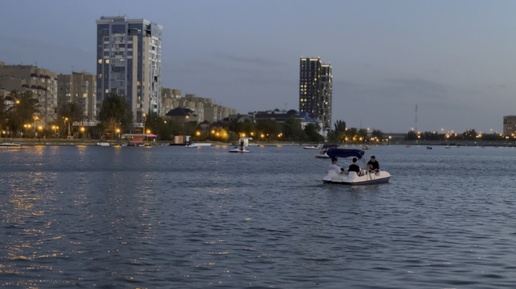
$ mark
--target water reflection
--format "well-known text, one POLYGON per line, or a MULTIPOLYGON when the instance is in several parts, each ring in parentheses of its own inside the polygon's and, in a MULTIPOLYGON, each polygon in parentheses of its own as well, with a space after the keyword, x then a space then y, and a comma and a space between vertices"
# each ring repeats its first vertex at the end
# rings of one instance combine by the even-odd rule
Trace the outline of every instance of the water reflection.
POLYGON ((6 165, 0 167, 0 211, 2 225, 0 235, 0 284, 6 287, 45 288, 95 287, 110 288, 208 288, 216 286, 227 288, 371 288, 379 284, 389 288, 442 288, 466 286, 470 288, 511 288, 516 279, 512 257, 516 223, 511 216, 516 199, 506 170, 516 163, 516 157, 498 152, 486 157, 462 155, 436 169, 451 156, 439 155, 439 148, 409 154, 402 148, 375 148, 375 155, 382 156, 382 165, 394 173, 392 183, 383 186, 355 188, 323 185, 321 180, 328 163, 314 159, 313 154, 296 147, 259 148, 247 155, 234 155, 217 147, 195 150, 180 148, 41 147, 15 151, 0 150, 0 156, 6 165), (454 168, 466 166, 490 166, 480 175, 459 173, 454 168), (507 167, 485 161, 504 158, 507 167))

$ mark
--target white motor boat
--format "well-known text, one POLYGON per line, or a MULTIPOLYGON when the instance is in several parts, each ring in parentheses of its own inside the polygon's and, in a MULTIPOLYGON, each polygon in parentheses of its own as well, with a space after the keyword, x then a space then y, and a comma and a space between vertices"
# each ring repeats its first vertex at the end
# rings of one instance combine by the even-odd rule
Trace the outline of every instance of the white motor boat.
POLYGON ((244 137, 239 139, 239 145, 234 147, 234 148, 229 151, 231 153, 249 153, 248 146, 249 148, 249 141, 253 139, 250 137, 244 137))
POLYGON ((20 147, 21 145, 20 143, 4 142, 5 143, 0 143, 0 146, 5 147, 20 147))
POLYGON ((325 144, 327 145, 323 145, 320 151, 315 157, 317 158, 326 159, 330 158, 330 157, 327 153, 328 150, 331 149, 339 147, 337 146, 339 145, 335 145, 325 144))
MULTIPOLYGON (((334 170, 329 170, 326 176, 323 177, 323 183, 337 184, 350 185, 370 185, 377 184, 388 183, 391 176, 387 171, 380 170, 378 173, 370 172, 366 170, 361 170, 361 172, 357 174, 356 172, 343 172, 339 173, 334 170)), ((343 158, 350 157, 362 158, 364 151, 356 149, 341 149, 336 148, 326 151, 330 158, 339 157, 343 158)))
POLYGON ((233 153, 249 153, 249 150, 245 149, 246 148, 242 149, 238 147, 235 147, 228 152, 233 153))
POLYGON ((212 146, 212 144, 210 143, 205 142, 207 143, 196 142, 198 143, 191 143, 185 146, 191 148, 203 147, 208 146, 212 146))
POLYGON ((320 150, 322 146, 323 145, 311 145, 309 146, 304 146, 304 149, 315 150, 320 150))

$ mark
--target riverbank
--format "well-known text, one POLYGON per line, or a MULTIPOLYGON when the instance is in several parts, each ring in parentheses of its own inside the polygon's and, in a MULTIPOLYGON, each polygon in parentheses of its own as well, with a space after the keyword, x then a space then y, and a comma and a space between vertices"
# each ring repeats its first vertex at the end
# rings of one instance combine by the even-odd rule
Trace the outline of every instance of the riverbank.
MULTIPOLYGON (((44 138, 40 139, 32 138, 0 138, 0 144, 5 143, 19 144, 25 146, 38 146, 42 145, 47 146, 75 146, 79 145, 94 146, 100 142, 115 145, 121 144, 122 142, 118 140, 107 140, 85 139, 53 139, 44 138)), ((457 140, 445 142, 436 140, 437 141, 428 141, 424 140, 416 141, 407 141, 402 140, 393 142, 380 144, 370 144, 371 147, 385 145, 423 146, 453 146, 506 147, 516 147, 516 141, 504 141, 462 140, 457 140)), ((269 146, 282 146, 286 145, 297 146, 304 146, 312 144, 310 143, 284 142, 266 142, 256 141, 250 145, 269 146)), ((157 141, 150 144, 152 145, 161 146, 171 145, 171 141, 157 141)), ((232 143, 216 142, 209 142, 215 146, 232 146, 232 143)), ((363 144, 351 144, 341 144, 341 146, 360 146, 363 144)), ((182 146, 185 144, 177 144, 177 146, 182 146)))

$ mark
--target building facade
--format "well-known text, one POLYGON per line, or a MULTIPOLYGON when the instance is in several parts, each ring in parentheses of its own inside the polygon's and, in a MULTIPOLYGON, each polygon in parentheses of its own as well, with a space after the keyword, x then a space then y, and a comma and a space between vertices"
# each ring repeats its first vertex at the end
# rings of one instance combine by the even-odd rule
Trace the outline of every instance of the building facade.
POLYGON ((162 88, 162 102, 163 106, 166 110, 163 115, 165 115, 173 109, 178 108, 187 108, 191 110, 195 113, 197 121, 201 122, 203 121, 214 122, 222 120, 228 116, 236 113, 236 109, 221 106, 213 103, 212 99, 199 97, 194 94, 187 94, 183 97, 181 97, 181 91, 176 89, 162 88))
POLYGON ((161 85, 161 52, 162 26, 144 19, 128 19, 124 17, 103 17, 96 21, 97 25, 97 113, 99 112, 103 101, 108 95, 112 93, 124 96, 132 109, 134 125, 143 127, 145 115, 152 112, 160 113, 161 85))
POLYGON ((0 88, 5 92, 6 90, 8 95, 13 90, 24 92, 29 90, 32 91, 34 98, 38 99, 39 107, 39 114, 38 118, 47 126, 51 122, 55 121, 57 117, 57 75, 55 72, 35 66, 29 65, 8 65, 2 64, 0 67, 0 88))
POLYGON ((178 102, 181 98, 181 90, 175 89, 166 88, 162 88, 161 91, 161 102, 160 111, 159 115, 163 116, 165 115, 171 110, 176 107, 178 107, 178 102))
POLYGON ((516 115, 509 115, 503 117, 503 134, 507 136, 514 135, 516 134, 516 115))
POLYGON ((78 103, 84 108, 84 117, 83 121, 90 123, 96 122, 96 80, 94 75, 84 72, 72 72, 72 74, 60 74, 57 76, 58 80, 58 108, 64 104, 73 102, 78 103))
POLYGON ((333 78, 331 65, 322 63, 320 58, 300 58, 299 96, 299 113, 308 113, 311 117, 316 118, 322 122, 325 129, 331 128, 332 122, 332 80, 333 78))

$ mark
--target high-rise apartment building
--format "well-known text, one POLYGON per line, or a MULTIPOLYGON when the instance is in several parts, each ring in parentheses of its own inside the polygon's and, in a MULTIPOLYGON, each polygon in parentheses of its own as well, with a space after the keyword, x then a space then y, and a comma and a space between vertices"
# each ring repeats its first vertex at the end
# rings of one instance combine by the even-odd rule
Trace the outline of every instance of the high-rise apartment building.
POLYGON ((144 19, 128 19, 124 17, 103 17, 96 21, 97 25, 97 112, 99 111, 105 98, 112 93, 124 96, 132 109, 135 125, 143 127, 144 116, 151 112, 159 113, 161 91, 161 52, 162 26, 144 19))
POLYGON ((325 128, 331 128, 332 122, 332 68, 330 64, 325 64, 321 62, 320 58, 300 58, 299 104, 299 109, 300 113, 306 112, 312 117, 316 118, 322 122, 325 128))

